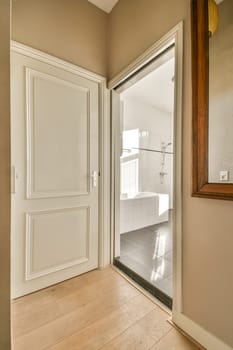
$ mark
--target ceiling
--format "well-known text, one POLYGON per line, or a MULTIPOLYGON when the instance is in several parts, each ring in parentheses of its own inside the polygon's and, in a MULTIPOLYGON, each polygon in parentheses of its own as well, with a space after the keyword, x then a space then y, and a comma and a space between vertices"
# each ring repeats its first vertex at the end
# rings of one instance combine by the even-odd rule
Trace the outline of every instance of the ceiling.
POLYGON ((174 94, 174 84, 172 81, 174 74, 174 58, 171 58, 149 74, 127 89, 122 93, 121 97, 123 100, 128 98, 133 99, 139 102, 152 106, 169 113, 173 112, 174 94))
MULTIPOLYGON (((95 5, 95 6, 108 13, 110 13, 113 8, 119 0, 87 0, 90 2, 95 5)), ((220 3, 225 0, 215 0, 217 4, 221 4, 220 3)))
POLYGON ((108 13, 110 13, 113 8, 119 0, 87 0, 102 10, 108 13))

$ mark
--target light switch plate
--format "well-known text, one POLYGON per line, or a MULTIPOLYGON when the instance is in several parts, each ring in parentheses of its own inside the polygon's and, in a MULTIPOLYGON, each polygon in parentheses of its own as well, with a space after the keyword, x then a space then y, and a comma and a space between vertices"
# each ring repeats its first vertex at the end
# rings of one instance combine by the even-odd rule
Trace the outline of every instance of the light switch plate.
POLYGON ((220 171, 220 181, 228 181, 229 179, 229 171, 225 170, 224 171, 220 171))

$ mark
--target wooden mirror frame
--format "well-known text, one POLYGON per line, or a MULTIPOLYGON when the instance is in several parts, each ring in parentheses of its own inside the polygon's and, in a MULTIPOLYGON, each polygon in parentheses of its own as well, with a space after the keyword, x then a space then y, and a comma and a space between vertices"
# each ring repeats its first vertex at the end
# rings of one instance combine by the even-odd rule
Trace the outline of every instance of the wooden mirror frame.
POLYGON ((192 34, 192 116, 193 120, 192 125, 193 159, 193 168, 192 175, 193 179, 192 184, 192 196, 206 198, 229 200, 233 200, 233 184, 209 183, 208 180, 208 147, 209 103, 209 46, 208 23, 208 0, 191 0, 192 34))

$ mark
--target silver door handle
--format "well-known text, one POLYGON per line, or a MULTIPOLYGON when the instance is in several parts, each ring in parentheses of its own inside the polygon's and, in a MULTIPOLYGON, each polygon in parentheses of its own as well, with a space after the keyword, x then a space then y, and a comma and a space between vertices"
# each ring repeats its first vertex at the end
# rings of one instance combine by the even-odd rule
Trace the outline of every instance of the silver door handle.
POLYGON ((95 187, 97 187, 98 183, 98 171, 92 171, 91 175, 90 175, 93 189, 95 187))

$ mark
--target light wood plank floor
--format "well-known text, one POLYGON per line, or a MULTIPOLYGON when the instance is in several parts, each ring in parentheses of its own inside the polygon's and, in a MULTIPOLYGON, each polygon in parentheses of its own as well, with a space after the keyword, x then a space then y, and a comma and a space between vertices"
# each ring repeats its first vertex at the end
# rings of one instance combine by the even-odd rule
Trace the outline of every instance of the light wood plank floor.
POLYGON ((110 267, 102 271, 96 270, 16 300, 12 304, 13 350, 20 350, 96 350, 100 349, 107 350, 148 350, 197 350, 198 348, 172 327, 167 321, 170 316, 110 267))

